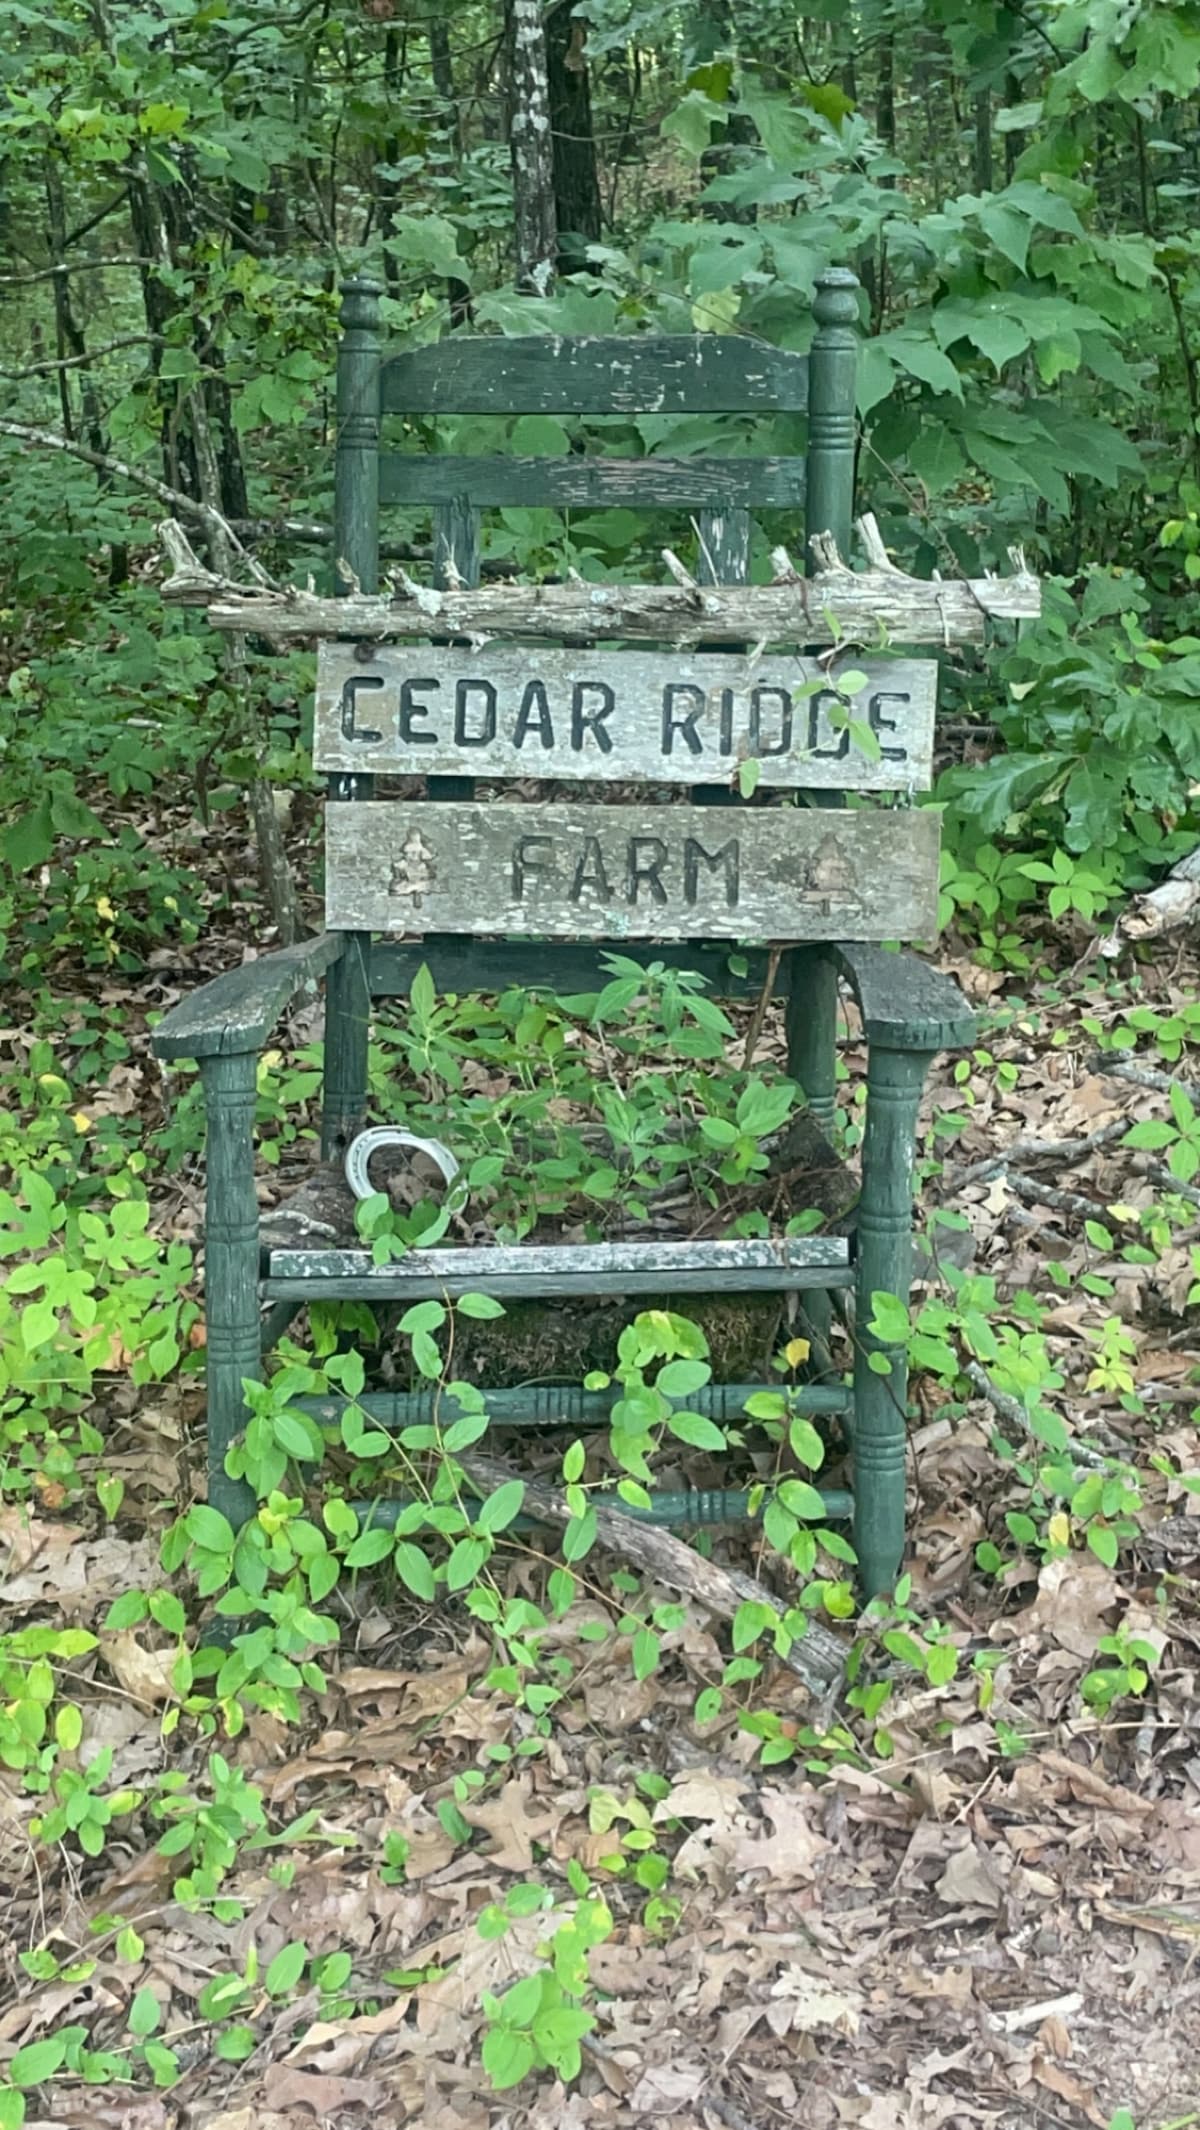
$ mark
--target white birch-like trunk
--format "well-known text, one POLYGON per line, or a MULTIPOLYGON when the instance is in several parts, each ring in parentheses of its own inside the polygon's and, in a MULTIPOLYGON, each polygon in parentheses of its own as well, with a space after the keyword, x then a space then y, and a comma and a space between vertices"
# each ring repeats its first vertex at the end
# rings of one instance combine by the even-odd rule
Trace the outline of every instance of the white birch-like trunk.
POLYGON ((514 221, 517 288, 526 294, 546 295, 554 276, 557 239, 545 37, 540 0, 511 0, 512 51, 510 141, 514 188, 514 221))

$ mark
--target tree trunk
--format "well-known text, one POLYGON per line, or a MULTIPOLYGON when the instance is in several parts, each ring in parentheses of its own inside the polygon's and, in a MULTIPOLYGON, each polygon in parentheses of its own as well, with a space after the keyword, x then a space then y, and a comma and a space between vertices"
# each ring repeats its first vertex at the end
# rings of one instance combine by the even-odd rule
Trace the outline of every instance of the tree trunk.
MULTIPOLYGON (((89 448, 102 457, 108 452, 108 441, 90 361, 86 360, 86 341, 75 312, 69 274, 65 271, 55 275, 52 285, 58 357, 75 357, 74 370, 78 379, 84 431, 89 448)), ((53 153, 45 159, 45 184, 51 257, 57 264, 65 260, 67 229, 61 169, 53 153)), ((124 583, 128 577, 128 548, 123 542, 110 544, 109 583, 114 590, 124 583)), ((65 436, 75 436, 68 370, 62 367, 58 373, 60 401, 65 436)), ((102 474, 98 485, 102 491, 108 483, 102 474)))
POLYGON ((547 13, 545 30, 559 272, 570 273, 585 265, 587 244, 599 241, 602 229, 602 213, 583 22, 571 12, 572 0, 557 0, 547 13))
POLYGON ((444 105, 444 116, 451 129, 454 145, 460 149, 462 145, 461 117, 456 94, 447 21, 444 15, 438 12, 434 12, 428 24, 428 36, 431 70, 435 88, 444 105))
POLYGON ((992 191, 994 179, 993 165, 991 95, 989 90, 983 88, 974 97, 974 141, 973 178, 976 194, 986 194, 992 191))
MULTIPOLYGON (((460 109, 456 94, 449 37, 445 17, 431 17, 427 27, 431 71, 435 88, 443 106, 441 116, 450 133, 451 159, 437 158, 437 167, 445 167, 450 174, 455 174, 454 157, 462 152, 463 138, 460 109)), ((445 286, 451 328, 469 324, 472 318, 470 286, 462 280, 452 277, 447 279, 445 286)))
MULTIPOLYGON (((383 260, 384 278, 389 295, 396 299, 399 293, 399 261, 387 241, 395 236, 395 218, 400 198, 400 184, 394 174, 384 175, 376 169, 373 174, 376 200, 384 245, 383 260)), ((385 36, 383 70, 385 98, 389 111, 398 116, 400 112, 405 48, 394 25, 389 25, 385 36)), ((400 143, 397 136, 391 135, 384 141, 384 159, 393 172, 400 159, 400 143)))
MULTIPOLYGON (((880 42, 877 89, 876 126, 883 148, 893 156, 896 148, 895 84, 895 34, 888 34, 880 42)), ((894 178, 884 182, 894 185, 894 178)))
POLYGON ((544 296, 552 285, 557 249, 553 159, 550 127, 546 43, 539 0, 511 0, 511 95, 510 140, 514 189, 515 278, 518 290, 544 296))

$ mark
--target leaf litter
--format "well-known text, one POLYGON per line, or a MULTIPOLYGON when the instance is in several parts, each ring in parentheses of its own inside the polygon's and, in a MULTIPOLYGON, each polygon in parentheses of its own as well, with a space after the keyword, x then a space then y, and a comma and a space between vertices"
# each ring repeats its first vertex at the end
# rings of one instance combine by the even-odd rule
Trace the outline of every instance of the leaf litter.
MULTIPOLYGON (((145 1808, 113 1823, 101 1859, 35 1844, 19 1777, 0 1776, 0 1843, 8 1943, 0 2011, 0 2065, 65 2022, 78 2021, 93 2048, 122 2046, 134 1992, 150 1987, 184 2075, 170 2092, 55 2081, 42 2089, 52 2122, 105 2130, 257 2130, 370 2120, 448 2130, 804 2124, 806 2130, 1009 2130, 1107 2123, 1123 2105, 1141 2128, 1200 2108, 1200 1750, 1196 1729, 1198 1502, 1177 1477, 1194 1469, 1200 1347, 1189 1242, 1172 1243, 1144 1265, 1099 1253, 1065 1187, 1118 1234, 1162 1192, 1114 1132, 1077 1162, 1045 1164, 1024 1149, 1167 1113, 1162 1095, 1096 1070, 1071 1000, 1039 1015, 1014 1013, 991 1047, 1018 1082, 976 1070, 963 1093, 942 1061, 930 1113, 956 1113, 952 1155, 926 1192, 967 1215, 970 1255, 1009 1294, 1048 1293, 1047 1342, 1064 1379, 1059 1408, 1085 1441, 1107 1430, 1144 1469, 1147 1515, 1114 1566, 1082 1548, 981 1577, 974 1551, 1020 1496, 991 1442, 996 1416, 981 1400, 960 1413, 926 1382, 914 1435, 914 1588, 966 1656, 989 1651, 987 1709, 968 1664, 944 1687, 898 1678, 886 1711, 891 1753, 811 1778, 800 1766, 766 1768, 733 1723, 694 1724, 695 1684, 720 1666, 721 1633, 692 1605, 655 1679, 634 1681, 625 1644, 588 1645, 541 1752, 444 1810, 494 1747, 526 1744, 525 1719, 484 1683, 491 1655, 479 1632, 450 1608, 419 1623, 374 1592, 296 1728, 257 1715, 219 1749, 262 1793, 275 1849, 243 1847, 224 1886, 242 1919, 183 1904, 145 1808), (572 1860, 602 1881, 615 1930, 587 1955, 597 2022, 577 2090, 546 2076, 492 2096, 478 2069, 483 1999, 534 1969, 546 1917, 515 1916, 501 1937, 480 1934, 479 1916, 531 1879, 562 1896, 572 1860), (246 2008, 254 2049, 240 2065, 220 2059, 198 2001, 213 1975, 269 1961, 298 1942, 311 1958, 350 1953, 352 2009, 327 2014, 316 1990, 276 2000, 257 1982, 246 2008), (597 1786, 623 1798, 650 1772, 667 1781, 650 1814, 679 1913, 655 1931, 629 1875, 604 1875, 616 1843, 589 1811, 597 1786), (1102 1639, 1123 1625, 1161 1649, 1151 1691, 1098 1717, 1079 1692, 1102 1639), (1098 1329, 1110 1313, 1130 1327, 1136 1401, 1089 1383, 1098 1329), (380 1863, 391 1834, 409 1842, 406 1871, 387 1884, 380 1863), (17 1960, 42 1949, 60 1971, 41 1981, 17 1960), (1079 1282, 1101 1262, 1114 1292, 1094 1298, 1079 1282), (140 1962, 116 1956, 123 1923, 142 1940, 140 1962), (304 1814, 311 1830, 291 1845, 284 1829, 304 1814)), ((175 1646, 153 1628, 101 1632, 114 1596, 157 1587, 156 1508, 180 1447, 195 1454, 195 1396, 132 1397, 114 1376, 127 1503, 114 1525, 0 1508, 0 1600, 6 1625, 73 1625, 99 1637, 68 1669, 83 1719, 78 1765, 111 1748, 114 1782, 136 1785, 167 1764, 199 1788, 212 1742, 180 1728, 163 1738, 175 1646)), ((788 1725, 812 1715, 803 1689, 781 1669, 758 1695, 788 1725)), ((578 1659, 584 1604, 554 1631, 578 1659)), ((110 1107, 144 1092, 134 1071, 107 1088, 110 1107)))

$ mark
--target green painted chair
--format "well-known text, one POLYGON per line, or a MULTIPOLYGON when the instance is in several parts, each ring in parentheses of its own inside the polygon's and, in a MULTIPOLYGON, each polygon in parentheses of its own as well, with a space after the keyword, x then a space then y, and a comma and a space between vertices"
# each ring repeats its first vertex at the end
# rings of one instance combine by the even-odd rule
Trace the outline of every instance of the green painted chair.
MULTIPOLYGON (((497 834, 511 839, 522 803, 476 807, 467 773, 481 731, 454 728, 457 746, 430 724, 428 686, 413 680, 390 756, 379 706, 390 699, 371 645, 327 648, 341 690, 322 759, 332 764, 327 827, 331 929, 208 983, 163 1018, 154 1047, 162 1059, 198 1059, 207 1110, 206 1256, 209 1499, 237 1525, 254 1512, 247 1486, 225 1472, 226 1452, 246 1419, 243 1382, 262 1374, 262 1353, 306 1300, 453 1296, 473 1288, 505 1297, 802 1290, 810 1321, 829 1322, 824 1296, 840 1288, 856 1293, 852 1380, 814 1384, 799 1394, 801 1409, 840 1415, 852 1446, 853 1492, 829 1493, 830 1515, 851 1519, 861 1582, 869 1595, 895 1582, 905 1544, 906 1356, 867 1329, 878 1290, 907 1298, 912 1216, 912 1164, 922 1083, 934 1054, 971 1041, 973 1021, 953 983, 880 941, 905 928, 906 884, 927 913, 936 890, 936 818, 900 805, 872 812, 762 806, 686 818, 714 823, 706 844, 693 825, 691 901, 722 910, 740 895, 736 841, 709 848, 737 822, 737 836, 808 838, 800 871, 784 856, 763 860, 776 884, 781 919, 747 925, 757 939, 787 940, 741 954, 730 969, 737 909, 726 911, 714 938, 676 942, 659 907, 669 899, 659 879, 675 822, 670 808, 638 809, 626 903, 605 940, 579 897, 577 936, 567 936, 560 893, 548 942, 498 912, 479 883, 497 834), (862 1181, 854 1238, 420 1251, 381 1272, 363 1250, 263 1248, 254 1182, 256 1059, 289 1002, 324 978, 323 1158, 337 1162, 365 1122, 372 999, 404 996, 423 962, 440 992, 548 983, 578 992, 604 982, 604 947, 701 970, 718 996, 758 997, 771 964, 785 1005, 789 1068, 823 1131, 835 1116, 835 1044, 841 978, 857 1000, 869 1051, 862 1181), (422 811, 373 800, 374 772, 434 762, 422 811), (875 879, 876 905, 864 940, 829 938, 831 909, 857 906, 854 865, 875 879), (449 836, 473 857, 453 893, 422 893, 449 836)), ((435 583, 478 585, 480 513, 485 507, 614 505, 673 510, 698 522, 699 577, 710 584, 746 582, 753 510, 806 512, 806 554, 815 536, 831 536, 843 558, 851 551, 858 302, 854 277, 837 269, 820 277, 806 357, 726 336, 626 336, 608 341, 453 337, 435 346, 390 353, 380 343, 378 289, 352 282, 345 291, 339 372, 335 551, 365 594, 379 588, 380 511, 387 504, 433 511, 435 583), (804 456, 636 459, 469 457, 381 450, 381 416, 544 413, 808 414, 804 456)), ((604 1423, 603 1394, 505 1390, 495 1400, 496 1418, 604 1423)), ((659 1520, 692 1525, 746 1514, 740 1492, 675 1495, 655 1500, 659 1520)), ((507 891, 550 875, 554 833, 520 837, 507 891)), ((839 775, 853 785, 844 733, 812 749, 821 759, 819 803, 837 809, 839 775)), ((740 1416, 751 1385, 716 1385, 693 1402, 719 1419, 740 1416)), ((421 1416, 423 1394, 381 1394, 363 1402, 393 1424, 421 1416)), ((692 803, 734 808, 726 760, 690 793, 692 803)), ((894 791, 910 779, 881 710, 884 768, 873 782, 894 791)), ((687 773, 688 703, 672 712, 678 784, 687 773)), ((520 774, 563 775, 562 754, 520 756, 520 774)), ((489 651, 472 654, 481 678, 462 683, 486 696, 489 651)))

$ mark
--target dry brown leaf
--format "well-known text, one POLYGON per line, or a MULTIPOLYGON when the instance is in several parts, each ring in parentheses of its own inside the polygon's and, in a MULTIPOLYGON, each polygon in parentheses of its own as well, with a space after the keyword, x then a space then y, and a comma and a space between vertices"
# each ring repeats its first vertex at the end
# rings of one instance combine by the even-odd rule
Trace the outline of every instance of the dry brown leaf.
MULTIPOLYGON (((377 2013, 333 2021, 314 2021, 281 2061, 290 2066, 313 2066, 325 2075, 338 2075, 348 2070, 368 2054, 380 2037, 394 2034, 408 2025, 413 2000, 412 1993, 405 1993, 377 2013)), ((406 2049, 419 2055, 427 2054, 428 2043, 411 2030, 405 2037, 406 2049)))
POLYGON ((612 1738, 623 1734, 646 1718, 661 1704, 662 1692, 661 1680, 653 1674, 639 1682, 629 1670, 601 1678, 586 1677, 583 1686, 583 1705, 587 1721, 601 1737, 612 1738))
POLYGON ((990 1854, 973 1842, 953 1852, 941 1877, 935 1885, 940 1898, 949 1905, 995 1911, 999 1908, 1005 1885, 990 1854))
POLYGON ((488 1856, 489 1863, 497 1869, 524 1872, 532 1866, 534 1842, 546 1847, 562 1815, 560 1806, 552 1802, 534 1803, 532 1777, 525 1773, 508 1781, 495 1796, 461 1806, 463 1816, 471 1826, 486 1832, 493 1838, 494 1846, 488 1856))
POLYGON ((754 1787, 751 1776, 718 1776, 705 1769, 693 1769, 679 1776, 673 1784, 669 1795, 655 1806, 653 1817, 656 1823, 678 1819, 728 1823, 738 1812, 742 1796, 754 1787))
POLYGON ((821 1802, 813 1785, 799 1784, 791 1791, 764 1785, 758 1796, 762 1807, 774 1830, 771 1836, 743 1834, 733 1843, 732 1860, 738 1870, 766 1872, 777 1885, 812 1878, 817 1861, 831 1846, 816 1826, 821 1813, 821 1802))
POLYGON ((852 1997, 816 1978, 800 1966, 792 1965, 771 1985, 771 2000, 786 2000, 778 2006, 789 2014, 785 2025, 777 2025, 768 2009, 768 2018, 777 2034, 792 2030, 806 2034, 828 2029, 849 2037, 856 2035, 859 2029, 862 2001, 857 1995, 852 1997))
POLYGON ((973 1994, 973 1970, 967 1965, 956 1964, 933 1970, 920 1969, 910 1965, 896 1976, 897 1986, 903 1994, 921 1998, 940 1999, 961 2010, 970 2002, 973 1994))
MULTIPOLYGON (((448 1973, 416 1989, 417 2026, 440 2050, 459 2045, 479 2021, 481 1996, 485 1990, 501 1995, 508 1986, 531 1970, 547 1930, 544 1916, 537 1914, 513 1920, 502 1938, 487 1940, 472 1928, 454 1934, 451 1943, 458 1948, 458 1957, 440 1949, 437 1955, 442 1965, 455 1958, 448 1973)), ((428 1948, 423 1948, 424 1957, 432 1957, 428 1948)))
POLYGON ((629 2107, 634 2116, 672 2114, 693 2103, 705 2085, 707 2073, 701 2068, 662 2065, 644 2071, 629 2099, 629 2107))
POLYGON ((92 1615, 127 1590, 154 1588, 161 1580, 157 1537, 130 1542, 108 1535, 80 1542, 73 1533, 69 1551, 64 1548, 41 1550, 24 1571, 0 1586, 0 1601, 11 1604, 86 1599, 88 1604, 67 1603, 66 1609, 71 1619, 92 1615))
POLYGON ((345 2110, 354 2108, 378 2111, 386 2102, 388 2095, 387 2084, 381 2079, 347 2077, 304 2070, 280 2064, 272 2069, 270 2083, 271 2097, 282 2108, 303 2108, 322 2120, 329 2119, 340 2123, 345 2110))
POLYGON ((1056 1751, 1044 1749, 1039 1756, 1042 1766, 1062 1776, 1077 1800, 1138 1817, 1153 1813, 1155 1807, 1150 1800, 1141 1798, 1127 1788, 1111 1783, 1093 1767, 1075 1761, 1056 1751))
POLYGON ((204 2118, 197 2125, 197 2130, 292 2130, 287 2118, 276 2111, 247 2106, 204 2118))
POLYGON ((132 1629, 101 1638, 101 1653, 120 1684, 137 1702, 146 1707, 175 1698, 171 1675, 177 1660, 177 1651, 171 1649, 149 1650, 143 1647, 132 1629))
MULTIPOLYGON (((69 1552, 83 1535, 81 1529, 64 1524, 43 1521, 31 1516, 20 1504, 10 1504, 0 1508, 0 1550, 3 1554, 3 1570, 6 1577, 15 1574, 35 1561, 47 1564, 69 1552)), ((0 1597, 9 1597, 10 1583, 6 1580, 0 1584, 0 1597)))
POLYGON ((1105 2130, 1109 2117, 1099 2109, 1094 2089, 1082 2081, 1063 2065, 1052 2058, 1035 2055, 1032 2062, 1032 2073, 1035 2080, 1045 2089, 1079 2110, 1099 2130, 1105 2130))
POLYGON ((999 1627, 997 1633, 1049 1639, 1079 1658, 1088 1661, 1095 1655, 1101 1638, 1111 1630, 1107 1615, 1119 1604, 1121 1595, 1116 1578, 1092 1553, 1076 1553, 1045 1562, 1038 1575, 1038 1593, 1030 1607, 999 1627))
POLYGON ((854 2130, 910 2130, 912 2120, 907 2104, 896 2097, 879 2095, 865 2100, 858 2098, 837 2101, 840 2123, 854 2126, 854 2130))

